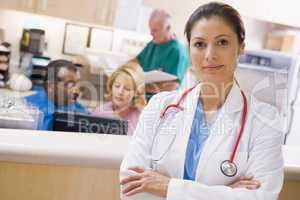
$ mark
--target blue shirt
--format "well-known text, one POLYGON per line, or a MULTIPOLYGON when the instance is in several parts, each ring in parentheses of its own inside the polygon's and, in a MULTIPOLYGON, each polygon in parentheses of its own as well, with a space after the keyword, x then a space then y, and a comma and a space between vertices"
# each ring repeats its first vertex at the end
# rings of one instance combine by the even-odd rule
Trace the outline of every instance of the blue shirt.
POLYGON ((86 114, 90 114, 85 107, 80 104, 77 101, 73 104, 67 106, 63 106, 57 107, 54 104, 48 97, 44 89, 40 88, 33 88, 36 92, 36 94, 26 97, 26 100, 28 104, 37 108, 43 113, 43 118, 40 122, 38 126, 39 131, 40 130, 53 130, 53 115, 55 111, 73 112, 78 113, 86 114))
POLYGON ((206 123, 205 120, 202 103, 200 99, 199 98, 193 121, 190 135, 186 151, 185 159, 184 172, 184 177, 182 177, 186 180, 195 180, 198 165, 202 150, 209 135, 209 128, 206 123))

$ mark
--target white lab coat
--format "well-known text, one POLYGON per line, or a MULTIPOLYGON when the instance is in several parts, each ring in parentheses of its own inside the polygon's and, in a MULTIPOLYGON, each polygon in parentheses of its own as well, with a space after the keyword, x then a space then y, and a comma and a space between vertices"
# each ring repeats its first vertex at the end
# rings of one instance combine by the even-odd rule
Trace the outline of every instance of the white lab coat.
MULTIPOLYGON (((183 180, 186 147, 188 142, 192 123, 198 100, 201 83, 188 94, 183 103, 184 111, 175 112, 170 110, 174 114, 170 114, 163 123, 167 123, 170 128, 168 133, 173 132, 177 134, 173 144, 169 149, 166 154, 157 164, 157 171, 172 178, 169 183, 167 195, 167 200, 231 200, 239 199, 248 200, 276 200, 283 184, 283 161, 281 147, 283 140, 283 136, 280 125, 281 121, 277 109, 270 105, 262 102, 257 101, 254 97, 247 95, 248 109, 247 117, 244 132, 235 157, 235 162, 238 168, 238 173, 233 177, 227 177, 223 175, 220 169, 220 163, 225 160, 229 159, 238 134, 243 106, 243 100, 238 86, 234 84, 224 104, 221 109, 215 122, 211 128, 211 132, 205 144, 200 158, 196 175, 196 181, 183 180), (253 175, 255 179, 261 181, 261 187, 256 190, 250 190, 243 188, 233 189, 225 185, 235 180, 238 176, 253 175)), ((137 128, 131 142, 129 150, 121 165, 120 172, 120 179, 125 177, 121 175, 130 167, 135 166, 142 166, 148 169, 151 165, 151 160, 156 155, 163 154, 170 143, 172 137, 171 134, 166 134, 166 129, 156 129, 159 122, 159 116, 164 107, 172 103, 176 103, 182 94, 182 92, 163 92, 153 97, 141 115, 137 128)), ((163 199, 147 193, 142 193, 129 197, 125 197, 121 195, 121 199, 139 200, 153 199, 163 199)))

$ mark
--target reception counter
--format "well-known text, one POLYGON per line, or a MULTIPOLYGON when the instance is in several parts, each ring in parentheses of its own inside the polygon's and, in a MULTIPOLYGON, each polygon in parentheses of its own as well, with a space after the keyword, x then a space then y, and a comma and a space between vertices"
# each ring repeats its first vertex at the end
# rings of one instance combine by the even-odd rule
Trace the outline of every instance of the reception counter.
POLYGON ((130 138, 125 136, 71 133, 55 132, 32 131, 22 130, 0 129, 0 200, 89 200, 119 200, 119 167, 123 156, 126 152, 130 138))
MULTIPOLYGON (((47 200, 92 200, 96 199, 115 200, 119 200, 119 189, 118 170, 122 159, 128 148, 130 137, 124 136, 52 132, 30 131, 22 130, 0 129, 0 199, 7 200, 16 200, 25 199, 36 200, 40 199, 47 200)), ((300 156, 300 144, 299 147, 292 147, 284 146, 283 151, 285 162, 285 184, 282 192, 280 198, 286 200, 293 199, 300 194, 300 156)))
POLYGON ((59 132, 34 131, 29 130, 0 129, 0 161, 5 161, 40 164, 59 165, 68 165, 84 167, 93 167, 109 169, 118 169, 121 161, 128 147, 130 138, 127 136, 107 135, 79 133, 59 132))

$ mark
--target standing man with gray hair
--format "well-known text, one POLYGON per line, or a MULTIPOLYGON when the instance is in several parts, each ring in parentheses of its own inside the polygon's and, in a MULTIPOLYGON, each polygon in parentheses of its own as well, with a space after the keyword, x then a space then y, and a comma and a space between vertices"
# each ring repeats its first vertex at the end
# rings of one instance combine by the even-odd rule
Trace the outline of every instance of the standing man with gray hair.
POLYGON ((145 72, 153 70, 160 70, 177 76, 177 81, 172 81, 160 82, 153 84, 146 84, 146 92, 148 97, 152 95, 161 91, 167 91, 174 90, 178 87, 181 82, 186 71, 189 65, 189 58, 187 50, 177 39, 171 27, 171 16, 164 10, 157 9, 152 12, 150 17, 149 24, 150 31, 153 38, 147 45, 138 55, 132 62, 138 62, 142 67, 145 72))

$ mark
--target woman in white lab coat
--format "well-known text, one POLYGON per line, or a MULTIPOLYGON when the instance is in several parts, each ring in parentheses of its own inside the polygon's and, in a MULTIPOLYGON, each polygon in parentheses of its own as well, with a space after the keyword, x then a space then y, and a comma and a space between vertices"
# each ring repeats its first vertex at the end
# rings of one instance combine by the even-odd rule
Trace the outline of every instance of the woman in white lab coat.
POLYGON ((194 200, 244 199, 275 200, 281 190, 283 182, 283 161, 281 151, 283 137, 280 126, 279 116, 276 109, 270 105, 258 101, 252 96, 245 93, 235 80, 234 74, 239 56, 243 53, 245 44, 245 33, 243 24, 237 11, 228 5, 220 3, 210 3, 201 6, 192 14, 186 25, 185 32, 188 40, 190 56, 196 71, 199 82, 195 87, 185 91, 164 92, 153 97, 143 112, 140 119, 128 152, 123 161, 120 169, 121 189, 121 199, 132 199, 143 200, 147 199, 194 200))

